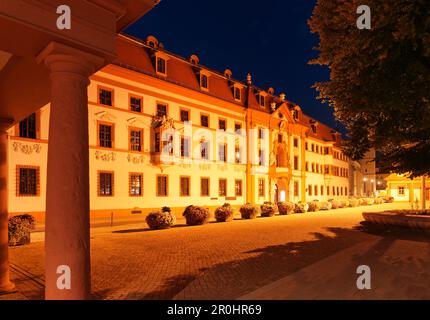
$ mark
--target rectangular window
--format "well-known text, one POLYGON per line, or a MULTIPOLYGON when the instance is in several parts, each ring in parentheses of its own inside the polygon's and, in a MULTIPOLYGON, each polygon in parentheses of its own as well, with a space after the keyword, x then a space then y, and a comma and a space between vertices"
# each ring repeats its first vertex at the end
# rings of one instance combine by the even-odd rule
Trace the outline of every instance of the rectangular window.
POLYGON ((209 143, 208 141, 204 141, 200 143, 200 147, 201 159, 208 160, 209 158, 209 143))
POLYGON ((209 178, 201 178, 201 187, 200 185, 201 192, 201 196, 209 196, 209 178))
POLYGON ((159 117, 166 116, 167 114, 167 105, 158 103, 157 106, 157 116, 159 117))
POLYGON ((227 160, 227 144, 224 143, 220 143, 218 146, 218 157, 220 162, 226 162, 227 160))
POLYGON ((154 151, 156 152, 160 152, 160 134, 161 133, 157 132, 154 135, 154 151))
POLYGON ((157 192, 157 196, 161 197, 162 196, 167 196, 168 194, 168 176, 166 175, 157 175, 157 184, 156 188, 157 192))
POLYGON ((314 195, 317 196, 318 194, 318 186, 316 185, 314 185, 314 195))
POLYGON ((261 197, 265 197, 265 180, 263 179, 258 179, 258 196, 261 197))
POLYGON ((234 96, 235 100, 236 100, 240 101, 241 99, 241 89, 237 87, 235 87, 234 90, 234 96))
POLYGON ((190 177, 180 177, 180 196, 190 196, 190 177))
POLYGON ((219 196, 224 196, 224 198, 227 194, 227 180, 225 179, 219 179, 219 196))
POLYGON ((39 196, 39 167, 17 167, 18 178, 19 180, 17 184, 18 185, 17 196, 39 196))
POLYGON ((242 196, 242 180, 238 179, 236 179, 235 182, 235 196, 242 196))
POLYGON ((312 185, 308 185, 308 195, 311 196, 312 196, 312 185))
POLYGON ((158 73, 160 73, 164 75, 166 74, 166 60, 160 57, 157 58, 157 64, 156 69, 158 73))
POLYGON ((308 150, 308 142, 305 142, 305 150, 308 150))
POLYGON ((326 195, 329 196, 330 194, 330 188, 331 187, 327 186, 326 191, 326 195))
POLYGON ((297 148, 298 146, 298 139, 296 138, 294 138, 293 143, 294 147, 297 148))
POLYGON ((237 164, 241 163, 241 155, 240 148, 237 144, 235 147, 235 163, 237 164))
POLYGON ((206 115, 201 115, 200 118, 201 122, 201 126, 204 127, 209 127, 209 117, 206 115))
POLYGON ((324 194, 324 187, 322 184, 320 187, 320 193, 322 197, 324 194))
POLYGON ((297 197, 299 196, 299 183, 298 181, 294 181, 294 196, 297 197))
POLYGON ((130 110, 136 112, 142 112, 142 98, 138 97, 130 96, 130 110))
POLYGON ((259 98, 259 103, 261 107, 265 107, 265 99, 264 95, 261 95, 260 93, 259 98))
POLYGON ((163 136, 163 142, 162 140, 163 149, 163 153, 166 154, 172 155, 174 150, 173 139, 173 135, 165 133, 163 136))
POLYGON ((108 148, 112 148, 113 146, 113 125, 107 124, 99 124, 99 146, 101 147, 108 148))
POLYGON ((235 133, 237 134, 241 134, 241 124, 237 123, 235 123, 235 133))
POLYGON ((27 138, 36 139, 36 114, 34 113, 33 112, 30 116, 23 120, 19 122, 19 135, 20 137, 27 138))
POLYGON ((130 146, 130 150, 133 151, 141 152, 142 151, 143 131, 142 129, 131 129, 129 132, 130 146))
POLYGON ((187 110, 182 109, 181 111, 180 109, 180 118, 182 122, 188 122, 189 120, 189 111, 187 110))
POLYGON ((129 195, 134 197, 135 196, 142 196, 143 194, 143 174, 139 173, 130 173, 129 178, 129 185, 130 189, 129 191, 129 195))
POLYGON ((190 155, 190 138, 188 137, 181 137, 181 157, 189 157, 190 155))
POLYGON ((278 143, 282 143, 283 142, 283 138, 282 134, 278 134, 278 143))
POLYGON ((258 162, 260 166, 264 164, 264 153, 262 149, 259 149, 258 154, 258 161, 260 162, 258 162))
POLYGON ((226 128, 226 121, 222 119, 219 119, 219 128, 220 130, 224 130, 225 132, 226 128))
POLYGON ((260 139, 264 139, 264 132, 262 128, 259 128, 258 131, 258 138, 260 139))
POLYGON ((305 164, 305 171, 309 171, 309 164, 307 161, 305 164))
POLYGON ((299 161, 298 156, 294 156, 294 170, 299 170, 299 161))
POLYGON ((99 172, 99 184, 98 195, 101 196, 113 196, 114 192, 114 183, 113 178, 114 180, 114 176, 113 172, 99 172))
POLYGON ((99 104, 108 105, 108 106, 112 106, 113 98, 112 100, 113 92, 112 90, 111 90, 99 88, 98 97, 99 95, 99 104))
POLYGON ((208 89, 208 79, 207 75, 201 74, 200 80, 200 84, 201 88, 208 89))
POLYGON ((405 194, 405 190, 404 186, 399 186, 398 189, 398 195, 400 196, 404 196, 405 194))

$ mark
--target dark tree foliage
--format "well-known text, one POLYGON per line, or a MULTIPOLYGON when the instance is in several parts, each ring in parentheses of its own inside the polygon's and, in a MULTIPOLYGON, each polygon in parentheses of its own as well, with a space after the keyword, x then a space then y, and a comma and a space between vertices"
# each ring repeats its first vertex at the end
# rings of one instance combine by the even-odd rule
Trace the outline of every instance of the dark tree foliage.
POLYGON ((330 70, 330 81, 315 84, 322 100, 329 103, 334 109, 335 117, 346 126, 349 138, 345 143, 345 153, 355 159, 360 159, 369 148, 376 148, 381 154, 380 166, 383 170, 401 173, 410 173, 412 177, 430 173, 430 0, 318 0, 309 23, 312 32, 320 34, 319 57, 309 63, 327 65, 330 70), (358 17, 357 6, 367 4, 371 10, 371 30, 358 30, 356 23, 358 17))

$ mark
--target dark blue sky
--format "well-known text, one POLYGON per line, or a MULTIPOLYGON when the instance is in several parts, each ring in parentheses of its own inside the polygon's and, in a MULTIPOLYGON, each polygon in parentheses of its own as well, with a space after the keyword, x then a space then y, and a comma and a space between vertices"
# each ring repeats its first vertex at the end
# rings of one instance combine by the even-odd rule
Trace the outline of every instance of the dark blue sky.
POLYGON ((313 48, 318 45, 318 36, 310 33, 307 21, 315 4, 315 0, 269 0, 263 1, 239 0, 163 0, 155 8, 125 31, 129 34, 144 39, 151 34, 164 44, 166 49, 185 57, 195 54, 199 56, 201 64, 222 72, 227 68, 232 70, 234 78, 244 80, 249 71, 252 75, 254 84, 264 89, 273 87, 276 93, 285 92, 288 99, 300 105, 307 114, 337 129, 341 129, 340 125, 335 123, 330 106, 323 105, 316 99, 317 93, 311 86, 318 81, 326 81, 329 77, 328 68, 306 64, 310 59, 316 57, 317 53, 313 48))

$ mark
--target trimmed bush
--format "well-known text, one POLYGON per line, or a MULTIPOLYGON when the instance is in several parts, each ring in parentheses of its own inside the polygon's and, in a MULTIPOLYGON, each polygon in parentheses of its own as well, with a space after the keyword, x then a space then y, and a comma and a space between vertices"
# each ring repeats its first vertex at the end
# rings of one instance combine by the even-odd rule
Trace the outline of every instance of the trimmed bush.
POLYGON ((306 213, 308 211, 309 207, 310 206, 306 203, 302 203, 300 202, 295 205, 295 213, 306 213))
POLYGON ((159 229, 165 229, 169 228, 174 225, 176 221, 176 217, 171 211, 169 207, 164 207, 163 206, 162 211, 154 211, 149 213, 146 218, 146 222, 149 228, 154 230, 159 229))
POLYGON ((230 204, 226 203, 223 206, 219 207, 215 210, 215 217, 217 222, 227 222, 233 220, 234 214, 233 208, 232 208, 230 204))
POLYGON ((393 202, 394 200, 395 199, 391 196, 385 196, 384 198, 384 202, 389 203, 393 202))
POLYGON ((35 220, 33 216, 28 214, 24 214, 22 215, 18 215, 10 217, 8 221, 8 241, 10 246, 15 246, 29 244, 31 239, 30 237, 31 231, 35 229, 35 220))
POLYGON ((294 213, 295 206, 294 203, 286 202, 280 202, 276 205, 278 206, 279 214, 282 215, 286 215, 294 213))
POLYGON ((365 198, 361 198, 360 200, 360 204, 361 206, 365 206, 369 205, 369 203, 367 199, 365 198))
POLYGON ((183 213, 183 215, 186 219, 186 224, 191 226, 192 225, 201 225, 207 223, 210 217, 210 213, 208 209, 203 207, 191 205, 187 207, 183 213))
POLYGON ((329 202, 331 202, 332 206, 332 209, 336 209, 341 208, 341 205, 339 201, 332 199, 330 199, 329 202))
POLYGON ((258 211, 256 207, 251 204, 247 203, 240 208, 240 211, 242 219, 253 219, 257 217, 258 211))
POLYGON ((342 209, 343 208, 349 207, 349 200, 342 200, 343 201, 340 201, 342 209))
POLYGON ((357 207, 359 204, 359 200, 355 198, 351 198, 349 201, 349 206, 352 207, 357 207))
POLYGON ((330 202, 321 202, 320 205, 320 210, 330 210, 332 207, 332 203, 330 202))
POLYGON ((261 216, 264 217, 271 217, 275 215, 278 212, 278 208, 276 204, 269 202, 265 202, 264 204, 260 206, 261 212, 261 216))
POLYGON ((383 203, 383 199, 381 198, 375 198, 374 200, 374 204, 382 204, 383 203))
POLYGON ((320 208, 319 203, 318 201, 313 201, 308 203, 308 212, 315 212, 319 211, 320 208))

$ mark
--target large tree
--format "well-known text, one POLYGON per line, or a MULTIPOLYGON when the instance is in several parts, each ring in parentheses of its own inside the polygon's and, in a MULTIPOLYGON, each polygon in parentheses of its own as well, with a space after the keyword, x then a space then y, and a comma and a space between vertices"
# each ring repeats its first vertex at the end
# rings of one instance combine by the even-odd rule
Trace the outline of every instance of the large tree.
POLYGON ((309 23, 312 32, 320 34, 319 57, 309 63, 329 66, 330 72, 330 81, 315 84, 321 99, 333 106, 335 116, 347 129, 349 138, 345 145, 345 152, 354 159, 360 159, 369 148, 375 148, 381 152, 381 168, 398 173, 411 173, 411 177, 430 173, 430 0, 318 0, 309 23), (356 23, 358 16, 357 7, 364 4, 371 8, 371 30, 359 30, 356 23))

